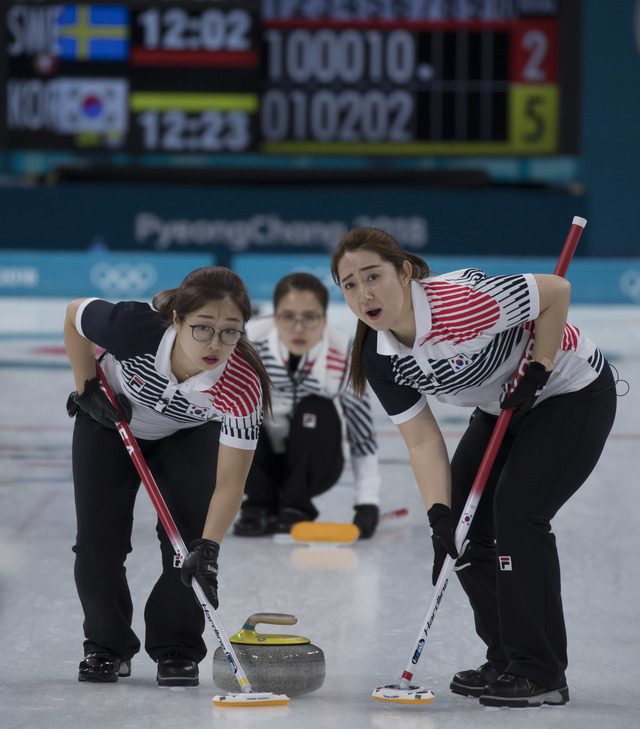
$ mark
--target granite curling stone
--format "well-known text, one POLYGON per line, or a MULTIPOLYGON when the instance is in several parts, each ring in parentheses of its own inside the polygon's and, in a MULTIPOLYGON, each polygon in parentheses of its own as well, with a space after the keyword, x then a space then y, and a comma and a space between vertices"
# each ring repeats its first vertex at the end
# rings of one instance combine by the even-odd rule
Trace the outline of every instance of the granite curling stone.
MULTIPOLYGON (((315 691, 323 685, 325 674, 325 660, 323 651, 304 637, 284 634, 261 634, 255 631, 256 624, 292 625, 297 623, 297 618, 291 614, 271 613, 256 613, 249 617, 240 631, 229 639, 254 692, 271 692, 292 697, 315 691)), ((213 665, 213 681, 221 689, 227 691, 238 691, 238 682, 221 647, 214 652, 213 665)))

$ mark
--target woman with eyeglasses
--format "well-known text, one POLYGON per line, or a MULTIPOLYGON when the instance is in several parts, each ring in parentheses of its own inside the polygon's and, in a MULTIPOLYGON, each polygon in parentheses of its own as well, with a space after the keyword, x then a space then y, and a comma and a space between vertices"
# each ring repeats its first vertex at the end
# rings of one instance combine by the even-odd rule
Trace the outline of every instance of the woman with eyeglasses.
POLYGON ((177 288, 157 293, 152 303, 130 302, 112 303, 94 298, 73 300, 67 308, 64 330, 65 343, 77 389, 66 404, 70 417, 75 416, 72 455, 77 522, 75 580, 84 615, 84 658, 79 665, 79 681, 112 682, 130 674, 132 657, 141 649, 140 641, 132 628, 132 602, 124 564, 131 547, 133 508, 141 480, 114 426, 122 418, 101 390, 95 368, 96 346, 105 350, 100 362, 122 413, 126 418, 189 551, 181 569, 161 522, 156 523, 163 569, 147 600, 144 615, 146 630, 145 650, 157 664, 157 681, 160 686, 197 686, 198 664, 206 655, 203 612, 188 585, 195 576, 213 606, 218 607, 217 580, 219 546, 239 510, 262 419, 262 408, 270 408, 270 382, 262 363, 243 333, 252 309, 244 282, 234 273, 222 267, 204 267, 191 272, 177 288))
POLYGON ((247 332, 254 342, 274 386, 272 413, 264 422, 253 463, 246 484, 246 498, 233 532, 239 536, 259 536, 272 533, 287 533, 296 522, 315 519, 319 514, 312 499, 334 486, 341 476, 344 465, 342 438, 344 421, 349 445, 355 485, 355 513, 353 520, 360 530, 361 538, 371 538, 377 526, 379 514, 379 478, 375 433, 368 396, 356 397, 347 383, 349 341, 346 333, 327 324, 328 291, 319 279, 309 273, 293 273, 282 278, 275 287, 273 297, 274 315, 253 321, 247 332))

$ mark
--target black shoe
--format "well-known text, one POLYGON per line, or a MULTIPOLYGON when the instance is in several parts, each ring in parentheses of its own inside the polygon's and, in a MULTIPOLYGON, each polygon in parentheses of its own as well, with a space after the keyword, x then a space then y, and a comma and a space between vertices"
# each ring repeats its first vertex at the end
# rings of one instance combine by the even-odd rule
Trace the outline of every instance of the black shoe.
POLYGON ((569 700, 569 692, 565 682, 556 688, 546 687, 540 685, 527 678, 508 673, 504 673, 486 687, 479 698, 479 703, 485 706, 522 708, 531 707, 538 707, 543 704, 552 705, 565 705, 569 700))
POLYGON ((128 677, 131 673, 131 664, 130 660, 123 660, 112 654, 105 652, 94 652, 88 654, 79 664, 78 680, 82 682, 116 682, 119 677, 128 677))
POLYGON ((241 510, 240 515, 233 527, 233 533, 237 536, 261 536, 273 533, 274 523, 274 516, 269 513, 265 508, 255 507, 249 507, 241 510))
POLYGON ((299 509, 291 507, 285 507, 280 510, 276 519, 274 529, 275 533, 288 534, 293 526, 299 522, 312 520, 310 515, 299 509))
POLYGON ((158 658, 157 679, 158 686, 198 686, 199 682, 199 671, 197 662, 185 656, 176 650, 158 658))
POLYGON ((492 666, 488 662, 476 669, 467 670, 456 673, 450 684, 450 690, 454 693, 465 696, 477 697, 481 696, 486 686, 497 679, 500 675, 499 671, 492 666))

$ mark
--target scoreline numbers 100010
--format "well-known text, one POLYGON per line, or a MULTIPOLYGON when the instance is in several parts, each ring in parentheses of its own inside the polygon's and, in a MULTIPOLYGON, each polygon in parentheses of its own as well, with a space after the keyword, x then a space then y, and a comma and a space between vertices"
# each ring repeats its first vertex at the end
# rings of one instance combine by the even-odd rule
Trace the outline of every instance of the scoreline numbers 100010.
POLYGON ((388 31, 347 29, 343 30, 323 29, 319 30, 297 29, 290 32, 269 28, 265 33, 266 49, 267 89, 262 97, 261 110, 261 130, 263 138, 268 141, 297 140, 351 142, 407 142, 413 139, 413 122, 415 115, 415 97, 411 88, 419 78, 415 34, 401 29, 388 31))

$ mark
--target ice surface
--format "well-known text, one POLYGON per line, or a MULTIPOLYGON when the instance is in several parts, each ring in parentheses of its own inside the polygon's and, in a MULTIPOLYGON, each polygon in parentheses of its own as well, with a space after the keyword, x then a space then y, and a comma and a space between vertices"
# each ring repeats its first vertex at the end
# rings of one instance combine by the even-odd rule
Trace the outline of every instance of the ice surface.
MULTIPOLYGON (((640 308, 575 307, 570 320, 586 330, 633 388, 619 403, 619 415, 603 457, 588 482, 563 509, 554 522, 563 570, 563 592, 569 639, 571 701, 564 709, 493 710, 450 693, 447 686, 454 671, 477 666, 484 661, 483 647, 475 635, 470 608, 456 580, 451 582, 413 679, 433 691, 437 698, 425 708, 375 702, 369 694, 378 686, 397 682, 406 664, 430 594, 431 548, 424 511, 398 433, 377 407, 383 479, 382 511, 408 507, 409 518, 382 526, 372 540, 334 549, 316 549, 266 538, 242 539, 229 535, 222 546, 219 613, 229 635, 236 632, 253 612, 281 612, 297 614, 299 624, 286 630, 308 637, 326 653, 326 679, 323 687, 280 708, 216 708, 210 700, 219 691, 211 680, 211 657, 218 644, 212 632, 206 632, 210 653, 201 664, 201 686, 196 689, 157 689, 154 664, 143 652, 134 658, 131 677, 110 685, 78 684, 77 667, 82 655, 82 617, 73 581, 74 512, 70 463, 71 424, 63 406, 73 385, 62 347, 61 326, 65 303, 56 300, 0 299, 0 374, 2 381, 0 424, 0 722, 1 729, 124 729, 275 728, 342 729, 471 729, 498 728, 626 729, 637 725, 640 714, 638 524, 640 498, 640 308)), ((143 638, 142 609, 161 564, 154 529, 156 516, 143 489, 135 506, 134 549, 127 566, 135 604, 134 627, 143 638)), ((322 521, 351 519, 353 492, 348 468, 338 486, 316 500, 322 521)), ((434 405, 449 449, 454 449, 469 414, 464 410, 434 405)), ((353 323, 344 308, 329 313, 334 322, 353 323)))

